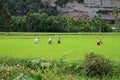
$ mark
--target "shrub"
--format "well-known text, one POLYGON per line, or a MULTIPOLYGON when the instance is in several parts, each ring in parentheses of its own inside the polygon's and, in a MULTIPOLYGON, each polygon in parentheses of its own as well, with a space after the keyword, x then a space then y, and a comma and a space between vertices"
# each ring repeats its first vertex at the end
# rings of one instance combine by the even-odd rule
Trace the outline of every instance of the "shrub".
POLYGON ((22 79, 29 78, 30 78, 30 76, 34 75, 32 74, 30 69, 29 68, 25 68, 20 66, 15 65, 17 66, 12 67, 12 66, 1 67, 0 70, 0 80, 13 80, 13 79, 17 80, 21 80, 22 77, 22 79))
POLYGON ((43 78, 41 74, 37 73, 35 73, 34 76, 34 80, 42 80, 42 78, 43 78))
POLYGON ((112 65, 110 61, 110 60, 107 59, 101 55, 96 54, 93 52, 91 52, 91 53, 85 56, 84 69, 86 75, 89 76, 102 76, 100 77, 105 76, 110 76, 112 73, 113 66, 112 65))
POLYGON ((113 76, 119 77, 120 79, 120 61, 114 61, 112 62, 114 67, 113 68, 113 76))
POLYGON ((54 62, 45 60, 37 59, 32 59, 34 60, 30 60, 25 63, 24 66, 33 70, 37 70, 40 69, 44 71, 45 69, 49 69, 53 67, 53 63, 54 62))
POLYGON ((26 59, 22 59, 16 58, 9 56, 0 56, 0 64, 3 66, 10 65, 8 66, 13 66, 17 64, 21 64, 21 65, 25 64, 28 60, 26 59))

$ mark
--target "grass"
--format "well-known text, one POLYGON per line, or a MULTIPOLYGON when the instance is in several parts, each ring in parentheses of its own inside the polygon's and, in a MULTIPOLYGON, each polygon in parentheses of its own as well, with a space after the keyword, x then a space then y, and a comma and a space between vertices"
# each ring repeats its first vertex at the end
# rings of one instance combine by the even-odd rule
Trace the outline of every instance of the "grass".
MULTIPOLYGON (((61 35, 61 44, 57 44, 57 39, 58 35, 43 35, 45 36, 40 35, 36 35, 32 36, 28 35, 27 36, 21 35, 17 36, 17 35, 21 33, 16 33, 16 36, 13 35, 11 36, 5 35, 1 35, 0 38, 0 56, 1 56, 5 55, 14 57, 19 58, 36 58, 49 59, 53 59, 58 60, 63 56, 65 56, 66 60, 79 60, 77 59, 83 60, 85 55, 92 51, 94 51, 96 53, 101 54, 108 58, 112 60, 119 61, 120 57, 120 34, 115 33, 111 34, 98 34, 96 35, 95 33, 91 35, 87 34, 87 35, 82 34, 84 35, 61 35), (100 37, 103 41, 103 45, 99 46, 96 45, 96 42, 100 37), (34 39, 37 37, 41 38, 40 39, 40 42, 37 44, 34 43, 34 39), (51 37, 52 37, 53 41, 52 44, 48 44, 48 38, 51 37)), ((41 33, 36 33, 39 34, 41 33)), ((11 34, 13 34, 12 32, 11 34)), ((48 32, 47 34, 49 34, 48 32)))

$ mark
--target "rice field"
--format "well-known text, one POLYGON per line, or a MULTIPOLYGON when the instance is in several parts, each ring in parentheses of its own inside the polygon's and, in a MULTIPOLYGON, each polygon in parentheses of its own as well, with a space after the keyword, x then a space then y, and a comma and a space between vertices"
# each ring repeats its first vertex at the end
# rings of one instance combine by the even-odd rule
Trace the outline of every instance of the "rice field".
MULTIPOLYGON (((75 35, 65 34, 67 35, 62 34, 61 37, 61 44, 58 44, 57 42, 58 34, 54 35, 29 35, 25 36, 21 35, 17 36, 19 35, 0 35, 0 56, 10 56, 18 58, 34 58, 51 59, 59 60, 61 57, 65 57, 66 60, 83 60, 85 55, 91 52, 92 51, 96 52, 95 53, 104 55, 105 57, 115 61, 119 61, 120 59, 120 34, 85 34, 81 35, 79 34, 75 35), (101 38, 103 42, 104 43, 100 46, 97 46, 96 43, 99 38, 101 38), (39 37, 39 41, 38 44, 35 44, 34 39, 37 37, 39 37), (52 44, 48 44, 48 41, 49 37, 52 37, 52 44)), ((25 32, 24 34, 26 34, 25 32)), ((49 34, 48 32, 47 34, 49 34)))

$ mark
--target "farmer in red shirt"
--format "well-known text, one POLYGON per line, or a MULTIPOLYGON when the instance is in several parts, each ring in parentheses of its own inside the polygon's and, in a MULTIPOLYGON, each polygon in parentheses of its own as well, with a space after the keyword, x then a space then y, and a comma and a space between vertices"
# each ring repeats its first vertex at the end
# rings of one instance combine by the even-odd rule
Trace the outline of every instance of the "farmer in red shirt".
POLYGON ((101 45, 102 44, 102 40, 100 38, 99 40, 98 38, 97 45, 101 45))

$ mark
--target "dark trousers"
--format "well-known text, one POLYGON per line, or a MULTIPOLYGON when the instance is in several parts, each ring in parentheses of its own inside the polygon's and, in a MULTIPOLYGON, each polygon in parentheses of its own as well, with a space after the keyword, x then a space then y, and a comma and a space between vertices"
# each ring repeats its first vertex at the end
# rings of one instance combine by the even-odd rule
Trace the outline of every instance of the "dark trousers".
POLYGON ((97 43, 97 45, 100 45, 100 43, 97 43))
POLYGON ((60 40, 58 40, 58 45, 60 42, 60 40))

